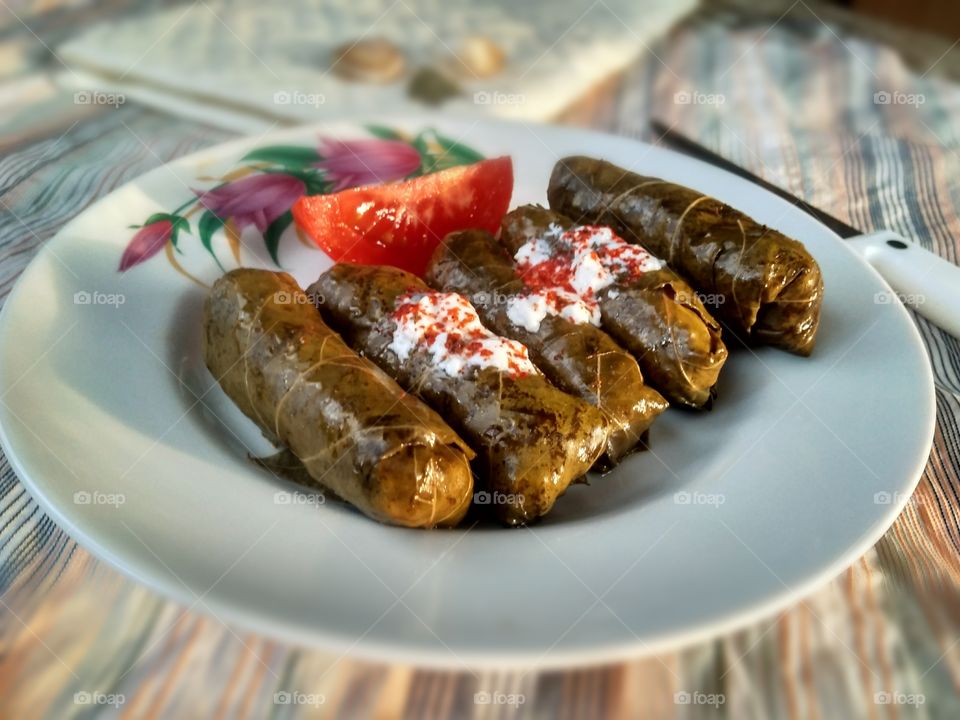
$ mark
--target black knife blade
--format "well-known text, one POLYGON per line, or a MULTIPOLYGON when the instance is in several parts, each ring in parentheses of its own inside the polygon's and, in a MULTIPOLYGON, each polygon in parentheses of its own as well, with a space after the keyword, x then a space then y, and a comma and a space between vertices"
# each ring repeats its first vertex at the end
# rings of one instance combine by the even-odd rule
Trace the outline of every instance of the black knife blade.
POLYGON ((797 207, 812 216, 844 239, 864 234, 861 231, 831 215, 807 203, 803 200, 751 173, 656 120, 651 120, 650 125, 664 143, 685 154, 704 161, 734 174, 760 186, 797 207))

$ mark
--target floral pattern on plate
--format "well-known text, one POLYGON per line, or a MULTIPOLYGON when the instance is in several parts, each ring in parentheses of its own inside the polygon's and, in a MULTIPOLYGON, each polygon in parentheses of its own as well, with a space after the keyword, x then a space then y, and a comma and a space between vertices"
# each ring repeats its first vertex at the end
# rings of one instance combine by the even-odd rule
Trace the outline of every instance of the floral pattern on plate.
MULTIPOLYGON (((217 179, 213 187, 192 190, 195 194, 173 211, 154 213, 139 226, 121 256, 117 271, 125 272, 165 251, 168 261, 178 272, 192 278, 176 259, 185 236, 195 237, 220 269, 224 269, 221 246, 225 243, 235 263, 240 265, 241 237, 247 228, 255 228, 272 262, 280 268, 279 250, 281 237, 292 223, 291 207, 301 196, 333 193, 358 186, 399 181, 482 160, 484 155, 429 128, 411 136, 384 126, 366 126, 372 137, 355 139, 320 138, 316 146, 274 145, 254 149, 242 157, 237 168, 217 179)), ((297 229, 297 237, 306 247, 317 247, 297 229)))

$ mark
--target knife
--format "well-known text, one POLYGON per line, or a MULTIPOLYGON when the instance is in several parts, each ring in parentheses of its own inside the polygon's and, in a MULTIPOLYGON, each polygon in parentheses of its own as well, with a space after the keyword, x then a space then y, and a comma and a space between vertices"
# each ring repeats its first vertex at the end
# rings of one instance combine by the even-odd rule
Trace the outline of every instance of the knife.
MULTIPOLYGON (((883 277, 897 298, 954 336, 960 338, 960 267, 944 259, 890 230, 864 233, 740 167, 654 119, 650 125, 663 142, 677 150, 741 177, 789 202, 813 217, 844 239, 883 277)), ((889 302, 891 297, 875 298, 875 302, 889 302)))

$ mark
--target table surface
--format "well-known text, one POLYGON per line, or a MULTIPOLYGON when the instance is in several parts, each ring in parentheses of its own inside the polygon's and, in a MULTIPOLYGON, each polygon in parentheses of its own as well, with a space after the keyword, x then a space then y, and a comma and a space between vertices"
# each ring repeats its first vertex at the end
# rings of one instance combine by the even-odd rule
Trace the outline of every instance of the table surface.
MULTIPOLYGON (((778 616, 712 641, 643 660, 582 671, 534 673, 446 673, 367 663, 283 644, 225 625, 208 612, 171 603, 90 556, 38 509, 4 459, 0 466, 0 717, 18 717, 404 717, 871 718, 960 718, 960 343, 917 316, 935 373, 938 423, 931 457, 912 501, 881 541, 842 575, 778 616), (523 700, 516 706, 475 703, 478 692, 513 694, 523 700), (84 693, 114 695, 118 706, 84 704, 84 693)), ((629 71, 605 84, 564 115, 562 121, 655 141, 647 122, 656 117, 743 166, 865 231, 890 227, 956 263, 960 249, 960 87, 937 78, 935 57, 921 70, 906 68, 895 51, 843 33, 802 3, 777 20, 743 24, 716 12, 693 18, 647 51, 629 71), (884 93, 913 93, 912 102, 882 102, 884 93)), ((39 122, 35 134, 0 137, 7 148, 0 159, 0 296, 5 296, 42 244, 93 201, 163 162, 229 138, 230 133, 131 104, 98 113, 59 117, 56 129, 39 122)))

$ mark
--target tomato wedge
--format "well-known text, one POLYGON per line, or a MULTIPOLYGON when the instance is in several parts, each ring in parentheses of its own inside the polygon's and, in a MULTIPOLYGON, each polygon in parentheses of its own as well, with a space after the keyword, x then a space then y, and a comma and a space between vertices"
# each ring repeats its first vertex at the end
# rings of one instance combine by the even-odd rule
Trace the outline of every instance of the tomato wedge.
POLYGON ((294 220, 320 247, 336 261, 389 265, 422 275, 435 248, 449 232, 474 228, 496 232, 509 206, 513 188, 513 171, 511 157, 501 157, 449 169, 402 182, 350 189, 333 194, 301 197, 292 208, 294 220))

